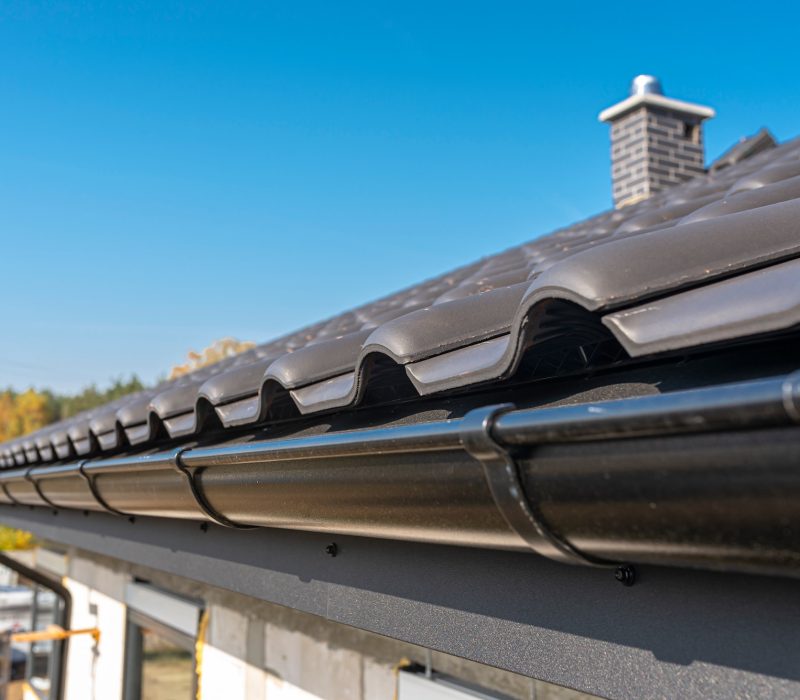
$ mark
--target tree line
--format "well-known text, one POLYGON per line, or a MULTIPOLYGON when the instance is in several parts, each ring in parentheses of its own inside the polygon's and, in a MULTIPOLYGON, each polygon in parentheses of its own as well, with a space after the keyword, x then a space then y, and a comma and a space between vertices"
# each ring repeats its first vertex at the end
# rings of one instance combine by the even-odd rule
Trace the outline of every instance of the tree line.
MULTIPOLYGON (((73 395, 56 393, 48 390, 38 391, 32 388, 20 392, 10 389, 0 392, 0 442, 27 434, 54 422, 71 417, 83 411, 97 407, 124 396, 145 389, 144 385, 134 373, 127 380, 121 377, 113 380, 107 389, 101 390, 94 384, 73 395)), ((241 353, 249 351, 256 346, 253 342, 244 342, 232 337, 226 337, 215 341, 199 352, 189 351, 186 363, 173 367, 168 378, 173 379, 241 353)))
POLYGON ((100 389, 95 385, 91 385, 76 394, 61 394, 47 390, 39 391, 32 388, 19 392, 10 389, 0 392, 0 442, 24 435, 39 429, 49 424, 75 415, 83 411, 100 406, 108 402, 143 389, 144 385, 135 374, 128 379, 116 378, 107 389, 100 389))

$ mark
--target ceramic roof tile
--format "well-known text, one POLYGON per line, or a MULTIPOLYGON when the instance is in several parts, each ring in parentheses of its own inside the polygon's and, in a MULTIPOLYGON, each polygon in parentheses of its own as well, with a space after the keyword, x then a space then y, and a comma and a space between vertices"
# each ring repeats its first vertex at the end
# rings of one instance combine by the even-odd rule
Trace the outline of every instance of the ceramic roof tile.
POLYGON ((417 394, 424 395, 506 378, 519 370, 524 354, 559 343, 576 345, 616 340, 631 358, 782 330, 800 323, 800 287, 794 283, 800 258, 800 140, 768 149, 740 148, 720 168, 625 208, 609 211, 261 345, 245 353, 96 409, 17 441, 0 446, 0 459, 4 467, 66 458, 155 440, 162 425, 173 439, 205 430, 200 411, 214 411, 225 427, 269 422, 275 410, 307 414, 358 404, 372 381, 396 381, 404 375, 417 394), (391 367, 401 374, 385 375, 391 367))

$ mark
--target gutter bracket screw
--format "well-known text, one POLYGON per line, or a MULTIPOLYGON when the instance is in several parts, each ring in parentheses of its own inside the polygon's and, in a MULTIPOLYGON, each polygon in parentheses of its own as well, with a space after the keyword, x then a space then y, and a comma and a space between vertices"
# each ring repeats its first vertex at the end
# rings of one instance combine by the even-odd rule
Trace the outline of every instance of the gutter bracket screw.
POLYGON ((338 553, 338 545, 334 542, 329 544, 325 548, 325 553, 332 557, 336 557, 338 553))
POLYGON ((634 567, 628 564, 624 564, 617 567, 615 571, 615 579, 623 585, 627 587, 633 586, 636 579, 636 575, 634 567))

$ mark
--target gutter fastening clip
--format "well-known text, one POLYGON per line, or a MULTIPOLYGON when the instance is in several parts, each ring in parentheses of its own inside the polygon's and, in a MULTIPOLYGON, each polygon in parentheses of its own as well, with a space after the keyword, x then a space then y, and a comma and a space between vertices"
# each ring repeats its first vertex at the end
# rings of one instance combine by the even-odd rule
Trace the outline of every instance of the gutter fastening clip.
POLYGON ((86 472, 85 467, 91 460, 83 460, 78 463, 78 471, 85 480, 95 500, 101 507, 105 511, 112 514, 125 517, 130 517, 129 514, 123 512, 109 505, 102 496, 97 488, 94 476, 86 472))
POLYGON ((205 497, 203 492, 196 479, 198 469, 192 469, 186 466, 182 460, 182 454, 187 451, 187 448, 180 448, 172 454, 171 459, 172 464, 177 471, 185 477, 192 495, 198 507, 207 518, 218 525, 229 528, 246 530, 247 529, 255 529, 251 526, 241 525, 232 521, 222 514, 215 510, 205 497))
POLYGON ((10 501, 12 505, 17 506, 23 506, 23 504, 14 497, 7 487, 6 483, 2 482, 4 483, 0 483, 0 487, 5 495, 10 501))
POLYGON ((516 408, 513 404, 507 403, 478 408, 467 413, 462 420, 461 442, 465 450, 482 465, 488 486, 498 509, 508 524, 528 545, 532 550, 544 557, 564 563, 606 568, 624 568, 632 570, 629 566, 593 558, 581 552, 551 530, 536 505, 524 491, 518 467, 511 452, 494 438, 493 431, 495 422, 502 415, 516 408))
POLYGON ((59 506, 52 502, 43 492, 37 480, 33 477, 32 473, 35 467, 30 467, 25 474, 25 479, 32 484, 38 496, 56 512, 59 510, 59 506))

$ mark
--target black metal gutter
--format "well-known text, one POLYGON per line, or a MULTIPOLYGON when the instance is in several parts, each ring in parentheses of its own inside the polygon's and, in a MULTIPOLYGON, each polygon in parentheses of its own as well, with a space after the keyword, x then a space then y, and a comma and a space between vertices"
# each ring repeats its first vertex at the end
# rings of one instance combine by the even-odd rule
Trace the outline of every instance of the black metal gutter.
POLYGON ((509 405, 477 409, 456 420, 201 448, 178 449, 164 453, 0 472, 0 502, 198 520, 239 527, 258 526, 505 549, 531 549, 555 559, 594 566, 641 562, 797 576, 800 571, 800 378, 787 376, 653 396, 543 409, 516 410, 509 405))

